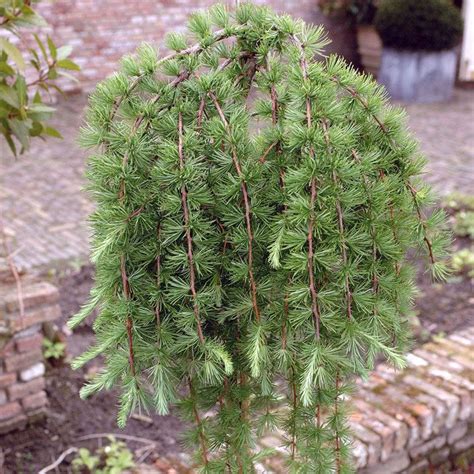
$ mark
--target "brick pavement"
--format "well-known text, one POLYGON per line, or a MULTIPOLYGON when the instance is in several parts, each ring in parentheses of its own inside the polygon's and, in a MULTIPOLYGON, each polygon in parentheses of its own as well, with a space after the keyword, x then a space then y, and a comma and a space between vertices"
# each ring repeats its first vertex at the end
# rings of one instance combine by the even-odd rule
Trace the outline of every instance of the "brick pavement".
MULTIPOLYGON (((0 206, 11 242, 10 246, 18 251, 15 256, 18 266, 24 270, 47 269, 55 265, 88 260, 88 230, 85 217, 92 211, 92 206, 82 189, 85 154, 75 143, 81 119, 81 112, 86 102, 85 96, 79 95, 59 103, 55 122, 65 138, 61 141, 52 139, 47 142, 36 141, 31 150, 16 161, 9 155, 6 145, 0 142, 0 206)), ((457 90, 453 101, 447 104, 425 105, 409 105, 407 109, 410 117, 409 124, 418 137, 429 160, 427 178, 442 195, 454 190, 471 194, 474 177, 474 91, 457 90)))

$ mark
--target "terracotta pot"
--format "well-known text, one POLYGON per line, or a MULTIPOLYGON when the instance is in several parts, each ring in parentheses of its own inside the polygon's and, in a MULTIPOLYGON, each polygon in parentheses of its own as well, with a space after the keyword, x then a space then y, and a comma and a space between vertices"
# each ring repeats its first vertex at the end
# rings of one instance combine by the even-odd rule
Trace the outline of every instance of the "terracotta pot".
POLYGON ((382 42, 375 28, 371 25, 358 25, 357 30, 358 52, 360 56, 363 68, 367 73, 371 73, 375 77, 377 77, 381 60, 382 50, 382 42))

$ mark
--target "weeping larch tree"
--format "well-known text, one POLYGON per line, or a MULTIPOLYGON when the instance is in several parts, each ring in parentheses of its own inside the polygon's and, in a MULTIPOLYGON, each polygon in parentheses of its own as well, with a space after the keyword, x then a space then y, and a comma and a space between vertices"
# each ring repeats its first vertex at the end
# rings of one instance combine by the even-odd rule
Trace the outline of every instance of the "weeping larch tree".
POLYGON ((169 34, 166 44, 171 53, 160 57, 151 46, 142 45, 135 56, 124 57, 121 71, 100 84, 91 98, 82 137, 83 146, 94 148, 88 167, 89 189, 98 207, 92 217, 94 232, 92 259, 96 267, 96 280, 89 303, 69 323, 75 328, 97 307, 94 325, 97 343, 74 362, 75 368, 102 354, 105 368, 82 390, 82 397, 119 384, 121 391, 118 424, 123 427, 130 413, 143 407, 165 415, 174 404, 192 427, 184 438, 195 449, 197 466, 206 473, 251 473, 256 462, 272 453, 255 449, 259 435, 277 429, 285 433, 289 472, 351 472, 350 439, 343 402, 355 376, 366 376, 380 355, 400 367, 409 336, 406 318, 414 291, 414 269, 407 263, 406 253, 416 248, 423 252, 435 277, 443 277, 447 270, 442 261, 448 239, 442 212, 432 209, 430 191, 417 177, 425 164, 406 128, 402 110, 389 105, 383 88, 336 56, 324 57, 323 48, 328 43, 324 30, 250 4, 242 4, 231 14, 223 5, 190 16, 188 36, 169 34))

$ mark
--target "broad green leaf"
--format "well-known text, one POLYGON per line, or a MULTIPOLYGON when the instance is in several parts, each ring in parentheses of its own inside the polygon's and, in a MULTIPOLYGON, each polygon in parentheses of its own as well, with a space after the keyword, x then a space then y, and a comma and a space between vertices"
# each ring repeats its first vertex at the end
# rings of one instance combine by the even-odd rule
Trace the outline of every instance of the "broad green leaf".
POLYGON ((0 50, 5 51, 8 55, 16 64, 19 70, 23 72, 26 67, 26 65, 22 54, 19 49, 5 38, 0 38, 0 50))
POLYGON ((8 76, 13 76, 15 73, 14 69, 10 66, 4 61, 1 61, 0 64, 0 74, 2 74, 8 76))
POLYGON ((41 103, 33 103, 28 107, 29 111, 40 113, 51 113, 55 111, 55 109, 54 108, 41 103))
POLYGON ((0 87, 0 99, 4 101, 11 106, 16 109, 20 109, 20 102, 18 96, 18 94, 16 90, 5 85, 1 84, 0 87))
POLYGON ((14 88, 16 89, 18 96, 20 108, 26 105, 28 101, 27 91, 27 87, 26 82, 24 76, 18 74, 15 84, 14 88))
POLYGON ((48 61, 48 56, 46 52, 46 50, 43 43, 37 34, 32 35, 34 36, 36 42, 42 53, 43 57, 46 62, 48 61))
POLYGON ((29 120, 10 119, 12 120, 7 120, 7 122, 16 137, 20 142, 23 148, 27 149, 29 145, 29 130, 32 125, 32 121, 28 119, 29 120))
POLYGON ((62 59, 57 62, 57 67, 64 69, 80 71, 80 67, 75 63, 69 59, 62 59))
POLYGON ((71 54, 73 48, 69 45, 67 45, 65 46, 59 47, 57 50, 57 55, 58 61, 65 59, 71 54))
POLYGON ((57 49, 53 41, 49 35, 48 34, 47 39, 48 47, 52 58, 55 62, 57 59, 57 49))
POLYGON ((43 135, 47 135, 53 137, 61 139, 63 139, 63 137, 59 131, 54 128, 50 126, 46 126, 43 130, 43 135))

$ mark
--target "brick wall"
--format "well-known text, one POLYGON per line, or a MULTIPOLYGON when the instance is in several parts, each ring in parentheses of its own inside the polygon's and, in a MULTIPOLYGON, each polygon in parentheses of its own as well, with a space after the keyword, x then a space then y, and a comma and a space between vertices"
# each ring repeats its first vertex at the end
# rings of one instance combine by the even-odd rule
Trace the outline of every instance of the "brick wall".
POLYGON ((23 427, 28 423, 44 415, 47 402, 44 375, 45 369, 42 352, 42 333, 41 326, 43 322, 54 320, 60 316, 60 309, 58 303, 58 291, 54 286, 48 283, 40 283, 24 282, 23 289, 24 315, 20 316, 17 293, 15 285, 2 282, 0 292, 0 434, 23 427))
MULTIPOLYGON (((74 59, 83 69, 79 75, 80 87, 86 90, 92 89, 96 83, 117 69, 118 60, 125 54, 133 51, 140 42, 147 41, 157 46, 161 45, 165 33, 171 31, 183 31, 187 17, 193 11, 213 5, 214 0, 58 0, 53 2, 43 1, 38 7, 51 26, 50 32, 59 44, 71 44, 74 48, 74 59)), ((310 22, 326 24, 334 43, 327 50, 336 51, 353 61, 357 60, 354 31, 350 28, 345 20, 340 21, 328 20, 318 11, 317 0, 257 0, 256 3, 272 5, 278 12, 286 12, 310 22)), ((223 4, 235 5, 235 0, 222 0, 223 4)))

